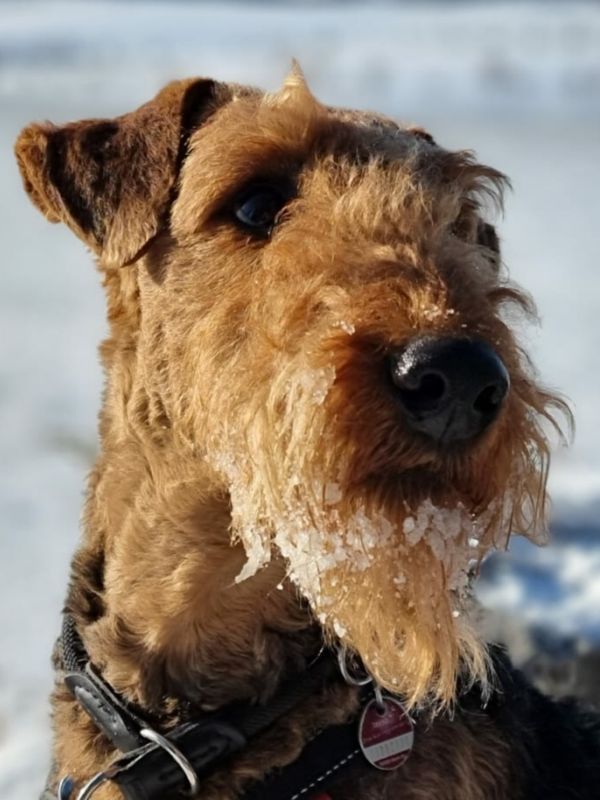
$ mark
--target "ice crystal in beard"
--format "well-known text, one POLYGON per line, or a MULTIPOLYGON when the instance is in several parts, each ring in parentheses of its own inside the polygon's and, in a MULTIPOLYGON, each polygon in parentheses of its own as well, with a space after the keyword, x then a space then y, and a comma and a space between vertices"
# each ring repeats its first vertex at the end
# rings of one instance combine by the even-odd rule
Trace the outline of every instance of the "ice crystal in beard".
MULTIPOLYGON (((484 555, 480 551, 481 542, 485 539, 498 510, 497 504, 492 504, 484 513, 477 515, 470 513, 460 501, 452 508, 436 507, 430 499, 425 499, 413 514, 404 519, 402 526, 405 542, 410 547, 414 547, 422 541, 427 545, 436 559, 443 564, 448 590, 460 593, 466 589, 469 581, 469 569, 476 556, 484 555)), ((486 549, 493 549, 496 543, 493 539, 485 545, 486 549)), ((500 519, 496 519, 496 524, 502 524, 500 519)))
MULTIPOLYGON (((329 604, 329 598, 323 593, 322 578, 341 565, 345 565, 358 572, 366 571, 376 558, 376 550, 390 546, 395 528, 382 512, 368 514, 364 508, 359 508, 343 520, 337 510, 324 508, 316 515, 314 509, 310 514, 299 504, 288 508, 287 513, 276 521, 275 543, 288 565, 288 575, 315 608, 324 610, 329 604)), ((336 488, 335 496, 341 499, 338 485, 329 484, 322 494, 332 496, 331 486, 336 488)))
POLYGON ((246 562, 236 579, 236 583, 249 579, 271 560, 271 550, 268 532, 265 527, 257 522, 251 522, 253 516, 251 510, 243 477, 244 471, 243 467, 247 466, 247 459, 240 455, 235 456, 230 452, 221 450, 216 452, 211 459, 212 466, 225 477, 228 485, 232 510, 232 528, 234 532, 234 537, 241 538, 246 554, 246 562))
POLYGON ((349 336, 352 336, 356 330, 354 324, 343 319, 334 323, 334 327, 340 328, 343 331, 349 336))
POLYGON ((473 553, 468 553, 459 541, 460 531, 469 531, 473 520, 460 502, 454 509, 444 509, 436 507, 428 498, 418 507, 414 516, 407 516, 403 523, 403 532, 406 543, 412 548, 422 540, 427 544, 435 558, 442 563, 451 589, 460 589, 466 578, 468 565, 473 553))
POLYGON ((235 583, 241 583, 254 575, 270 561, 271 555, 270 548, 266 542, 263 531, 257 528, 253 533, 246 528, 246 534, 243 541, 247 560, 242 569, 235 579, 235 583))
POLYGON ((326 505, 334 505, 339 502, 342 498, 342 492, 339 483, 333 482, 326 484, 325 488, 324 499, 326 505))
POLYGON ((331 366, 314 369, 308 369, 300 375, 300 385, 307 393, 314 404, 319 405, 323 404, 335 379, 336 375, 335 368, 331 366))

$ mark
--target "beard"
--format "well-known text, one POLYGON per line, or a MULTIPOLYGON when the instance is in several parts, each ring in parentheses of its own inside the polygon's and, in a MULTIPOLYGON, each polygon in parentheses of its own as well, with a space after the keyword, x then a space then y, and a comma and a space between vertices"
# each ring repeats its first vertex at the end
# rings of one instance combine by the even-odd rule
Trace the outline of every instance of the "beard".
MULTIPOLYGON (((470 574, 477 568, 483 554, 493 547, 502 512, 491 509, 475 517, 460 504, 451 509, 437 506, 427 498, 412 513, 406 507, 402 519, 397 513, 392 520, 383 510, 361 506, 348 513, 341 496, 338 501, 311 511, 298 507, 278 521, 273 542, 288 564, 288 576, 308 600, 330 643, 340 645, 357 655, 378 685, 402 696, 409 707, 425 702, 445 704, 454 698, 459 671, 485 687, 489 679, 486 652, 471 623, 470 574)), ((324 491, 330 498, 340 491, 330 484, 324 491)))

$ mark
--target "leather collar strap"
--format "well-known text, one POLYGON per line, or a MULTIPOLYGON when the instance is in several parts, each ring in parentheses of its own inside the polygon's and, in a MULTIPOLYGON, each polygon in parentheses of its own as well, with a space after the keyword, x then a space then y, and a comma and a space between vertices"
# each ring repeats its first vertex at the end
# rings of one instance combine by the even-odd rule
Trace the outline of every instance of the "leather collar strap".
MULTIPOLYGON (((249 740, 258 735, 304 700, 323 689, 330 681, 341 680, 335 658, 326 650, 303 675, 301 680, 285 684, 267 706, 234 705, 178 726, 162 737, 140 711, 120 697, 94 669, 90 662, 72 617, 65 615, 59 646, 67 687, 102 732, 122 754, 107 769, 88 784, 89 793, 79 792, 78 799, 91 797, 96 787, 107 780, 117 784, 127 800, 162 800, 194 788, 197 794, 200 787, 190 776, 200 782, 232 755, 245 748, 249 740)), ((283 769, 270 773, 264 781, 252 785, 240 800, 308 800, 322 791, 346 769, 362 758, 357 739, 357 718, 346 724, 329 726, 307 744, 297 760, 283 769)), ((75 800, 64 784, 61 800, 75 800)), ((362 705, 373 690, 359 690, 362 705)))

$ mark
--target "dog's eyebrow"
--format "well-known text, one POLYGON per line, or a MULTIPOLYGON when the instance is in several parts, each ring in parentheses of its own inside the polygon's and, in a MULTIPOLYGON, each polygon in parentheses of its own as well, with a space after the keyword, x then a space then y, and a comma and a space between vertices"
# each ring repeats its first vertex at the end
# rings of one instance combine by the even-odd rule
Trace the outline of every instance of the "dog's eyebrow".
POLYGON ((283 137, 269 136, 269 131, 249 129, 247 135, 223 141, 228 135, 219 136, 220 126, 211 129, 207 124, 207 130, 199 131, 182 169, 180 193, 172 208, 172 224, 174 231, 195 232, 239 192, 254 182, 275 182, 295 184, 297 176, 311 149, 311 142, 288 141, 283 137))
MULTIPOLYGON (((185 201, 186 221, 186 229, 190 232, 197 232, 209 221, 229 210, 235 199, 253 186, 264 185, 271 185, 282 188, 286 195, 293 196, 297 193, 298 177, 303 162, 291 154, 288 158, 282 159, 280 155, 275 166, 274 159, 261 159, 259 163, 246 161, 242 158, 236 169, 221 170, 220 179, 214 183, 206 183, 194 169, 194 175, 190 177, 191 191, 185 201)), ((182 217, 178 207, 173 215, 174 224, 180 224, 182 217)), ((211 175, 219 175, 216 164, 211 175)), ((233 162, 227 167, 234 167, 233 162)))

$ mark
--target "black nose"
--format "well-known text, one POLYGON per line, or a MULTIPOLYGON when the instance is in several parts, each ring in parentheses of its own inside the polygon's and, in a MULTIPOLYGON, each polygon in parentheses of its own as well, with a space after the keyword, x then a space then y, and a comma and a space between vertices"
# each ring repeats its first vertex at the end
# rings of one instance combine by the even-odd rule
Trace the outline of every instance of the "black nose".
POLYGON ((443 444, 472 439, 488 427, 498 414, 509 388, 509 375, 502 361, 492 348, 483 342, 464 338, 439 338, 425 336, 410 341, 404 349, 392 353, 390 357, 391 378, 404 411, 405 418, 410 427, 443 444))

